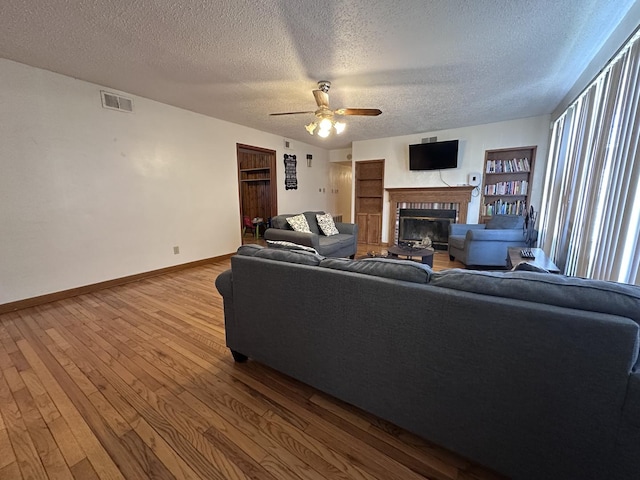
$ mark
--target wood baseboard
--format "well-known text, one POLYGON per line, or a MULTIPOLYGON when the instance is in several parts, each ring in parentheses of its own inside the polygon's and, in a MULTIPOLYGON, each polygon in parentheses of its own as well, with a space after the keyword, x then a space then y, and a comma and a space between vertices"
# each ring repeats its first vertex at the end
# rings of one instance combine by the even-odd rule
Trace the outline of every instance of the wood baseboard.
POLYGON ((51 302, 57 301, 76 296, 137 281, 156 276, 174 272, 228 259, 236 253, 228 254, 190 262, 141 273, 88 285, 16 301, 3 304, 0 304, 0 314, 6 313, 51 302))

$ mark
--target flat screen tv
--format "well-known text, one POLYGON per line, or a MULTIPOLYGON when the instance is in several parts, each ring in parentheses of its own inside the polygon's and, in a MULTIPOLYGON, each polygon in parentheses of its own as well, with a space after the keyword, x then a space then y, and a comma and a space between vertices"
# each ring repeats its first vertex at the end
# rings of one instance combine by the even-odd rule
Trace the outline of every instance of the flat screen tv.
POLYGON ((458 144, 458 140, 451 140, 449 141, 433 142, 409 145, 409 160, 410 170, 433 170, 457 168, 458 144))

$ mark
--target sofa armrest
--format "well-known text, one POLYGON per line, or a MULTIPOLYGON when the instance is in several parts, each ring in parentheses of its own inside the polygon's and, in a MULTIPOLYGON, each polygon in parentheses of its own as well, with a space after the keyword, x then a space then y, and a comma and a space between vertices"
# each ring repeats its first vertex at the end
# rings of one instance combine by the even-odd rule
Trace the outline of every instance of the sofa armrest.
POLYGON ((357 224, 350 223, 346 223, 336 222, 335 225, 338 231, 342 234, 348 234, 352 235, 357 236, 358 231, 358 227, 357 224))
POLYGON ((215 281, 215 285, 218 291, 223 298, 224 299, 232 299, 233 295, 232 282, 232 272, 230 268, 217 276, 215 281))
POLYGON ((612 478, 629 479, 635 479, 640 469, 640 372, 635 372, 630 375, 627 393, 622 413, 622 423, 619 430, 615 452, 613 457, 613 461, 616 471, 612 473, 612 478))
POLYGON ((470 230, 467 232, 465 241, 491 241, 514 242, 521 243, 525 241, 522 229, 490 229, 488 230, 470 230))
POLYGON ((265 240, 286 241, 313 248, 317 250, 319 246, 319 234, 298 232, 297 231, 272 228, 270 228, 265 231, 264 236, 265 240))
POLYGON ((467 231, 472 230, 484 230, 487 226, 484 224, 469 224, 449 223, 449 235, 461 235, 459 236, 465 235, 467 231))
POLYGON ((623 411, 623 418, 628 422, 638 428, 640 428, 640 372, 635 372, 630 375, 626 399, 623 411))
POLYGON ((235 313, 233 293, 233 285, 232 270, 230 269, 219 274, 215 281, 215 285, 223 300, 225 328, 225 337, 228 344, 233 342, 234 337, 237 333, 237 329, 235 317, 235 313))

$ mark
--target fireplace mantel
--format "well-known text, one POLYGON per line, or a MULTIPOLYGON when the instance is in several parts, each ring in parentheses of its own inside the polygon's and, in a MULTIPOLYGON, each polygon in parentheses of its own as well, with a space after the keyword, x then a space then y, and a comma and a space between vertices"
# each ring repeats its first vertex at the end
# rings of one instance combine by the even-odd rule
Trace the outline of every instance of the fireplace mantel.
POLYGON ((466 223, 467 219, 468 205, 471 200, 471 196, 474 186, 454 186, 452 187, 436 187, 414 188, 385 188, 389 195, 390 208, 389 213, 389 236, 391 242, 397 219, 398 203, 455 203, 459 204, 458 219, 458 223, 466 223))

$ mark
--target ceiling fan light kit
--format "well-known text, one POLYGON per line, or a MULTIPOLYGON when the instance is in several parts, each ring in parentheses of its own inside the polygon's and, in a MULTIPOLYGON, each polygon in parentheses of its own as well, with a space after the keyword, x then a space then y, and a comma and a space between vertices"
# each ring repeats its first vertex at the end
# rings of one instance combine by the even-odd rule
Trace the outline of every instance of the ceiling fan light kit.
POLYGON ((318 108, 315 112, 295 112, 273 113, 272 116, 314 113, 317 120, 306 125, 305 128, 312 136, 317 129, 317 136, 325 138, 330 135, 332 127, 335 129, 336 134, 340 134, 347 128, 345 123, 334 119, 334 115, 348 115, 371 116, 376 116, 382 113, 380 109, 365 109, 343 108, 332 110, 329 107, 329 99, 328 92, 331 85, 330 81, 318 81, 318 89, 312 91, 317 104, 318 108))
POLYGON ((318 121, 309 123, 305 127, 308 132, 313 135, 316 128, 318 128, 317 135, 323 138, 325 138, 329 136, 332 127, 334 128, 337 134, 341 134, 345 130, 346 126, 345 122, 336 121, 327 117, 325 117, 318 121))

